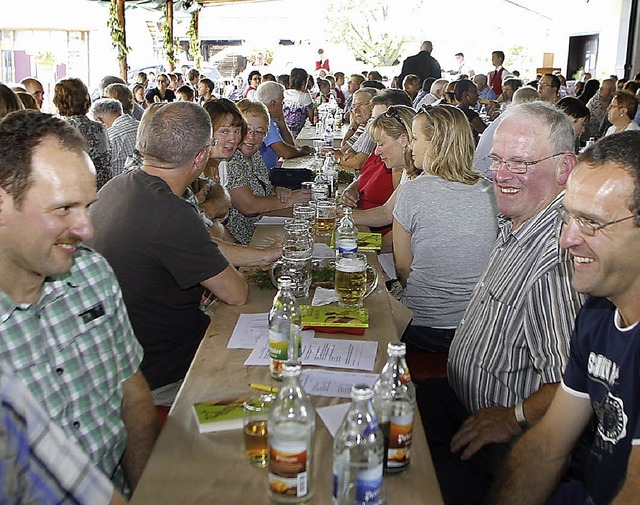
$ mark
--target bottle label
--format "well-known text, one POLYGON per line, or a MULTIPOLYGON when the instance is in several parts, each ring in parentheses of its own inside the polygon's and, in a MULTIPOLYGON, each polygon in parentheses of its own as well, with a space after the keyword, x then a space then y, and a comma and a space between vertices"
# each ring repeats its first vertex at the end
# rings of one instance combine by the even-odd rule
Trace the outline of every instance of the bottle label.
MULTIPOLYGON (((380 498, 380 492, 382 484, 383 474, 383 464, 356 473, 355 492, 355 499, 358 504, 377 504, 380 498)), ((338 475, 339 469, 334 466, 333 477, 333 503, 336 504, 340 502, 341 494, 345 493, 350 486, 346 482, 343 489, 338 490, 339 484, 339 479, 338 475)))
POLYGON ((392 469, 399 470, 409 465, 410 461, 410 452, 412 436, 413 420, 413 411, 405 415, 397 416, 391 416, 389 426, 389 439, 387 459, 387 468, 392 469))
POLYGON ((357 241, 349 240, 340 240, 338 244, 338 250, 340 253, 351 252, 357 252, 357 241))
POLYGON ((307 468, 307 445, 305 441, 292 441, 270 440, 269 455, 269 474, 268 479, 271 492, 278 496, 303 497, 307 495, 308 491, 307 468))
POLYGON ((356 479, 356 499, 357 503, 368 504, 377 504, 380 498, 380 490, 382 485, 383 471, 383 466, 381 463, 380 465, 363 471, 357 472, 356 479))
POLYGON ((287 361, 288 349, 288 341, 289 335, 286 333, 282 333, 269 330, 269 352, 271 363, 271 370, 272 374, 280 376, 282 372, 282 365, 287 361))

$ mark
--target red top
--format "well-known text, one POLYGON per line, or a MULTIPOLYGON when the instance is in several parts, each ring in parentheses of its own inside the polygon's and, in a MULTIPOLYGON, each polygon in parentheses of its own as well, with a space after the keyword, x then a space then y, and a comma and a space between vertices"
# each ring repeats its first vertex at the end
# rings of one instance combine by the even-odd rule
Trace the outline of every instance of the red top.
MULTIPOLYGON (((373 152, 367 159, 362 168, 360 177, 358 181, 358 190, 360 194, 359 206, 363 209, 368 209, 378 207, 384 204, 389 198, 394 190, 392 178, 392 172, 386 166, 379 156, 373 152)), ((384 234, 391 230, 391 225, 383 227, 373 228, 371 230, 384 234)))
POLYGON ((315 62, 316 66, 315 70, 325 69, 328 72, 330 72, 329 60, 327 59, 323 59, 325 60, 320 60, 315 62))
POLYGON ((502 77, 504 69, 503 67, 498 71, 494 70, 489 73, 489 86, 494 92, 499 97, 502 93, 502 77))

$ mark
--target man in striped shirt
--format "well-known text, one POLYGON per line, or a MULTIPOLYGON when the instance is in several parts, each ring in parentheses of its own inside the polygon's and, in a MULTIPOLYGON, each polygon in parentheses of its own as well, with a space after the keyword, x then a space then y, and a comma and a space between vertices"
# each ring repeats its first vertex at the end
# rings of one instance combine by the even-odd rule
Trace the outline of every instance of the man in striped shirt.
POLYGON ((439 401, 429 397, 425 399, 425 426, 445 503, 481 503, 513 440, 544 414, 560 381, 568 355, 570 333, 582 299, 571 286, 572 267, 569 255, 558 247, 556 232, 556 215, 567 179, 576 162, 573 152, 572 126, 569 118, 551 105, 535 102, 510 108, 496 131, 491 152, 494 188, 500 212, 500 231, 486 271, 476 287, 450 348, 448 378, 451 389, 445 388, 439 401), (444 405, 443 412, 438 412, 437 405, 444 405))

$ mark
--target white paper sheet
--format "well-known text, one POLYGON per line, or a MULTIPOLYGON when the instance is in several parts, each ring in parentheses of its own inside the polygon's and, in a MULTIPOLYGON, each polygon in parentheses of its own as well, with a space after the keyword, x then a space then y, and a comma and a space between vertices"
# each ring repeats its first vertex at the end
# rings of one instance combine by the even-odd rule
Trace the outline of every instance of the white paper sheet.
POLYGON ((268 313, 258 313, 256 314, 241 314, 228 343, 227 348, 232 349, 253 349, 257 341, 268 335, 268 313))
MULTIPOLYGON (((265 338, 268 342, 268 313, 259 313, 255 314, 241 314, 228 343, 227 348, 232 349, 254 349, 258 341, 265 338)), ((315 334, 315 330, 305 330, 301 332, 303 342, 314 338, 315 334)))
MULTIPOLYGON (((378 343, 371 341, 361 341, 337 339, 324 339, 316 338, 305 340, 303 334, 303 344, 302 361, 303 365, 322 366, 332 368, 345 368, 368 371, 372 371, 374 367, 378 343)), ((244 364, 249 366, 269 365, 269 353, 268 338, 259 341, 244 364)))
POLYGON ((352 386, 358 384, 365 384, 372 388, 379 374, 352 372, 335 371, 315 369, 304 369, 301 376, 301 384, 305 390, 309 395, 341 398, 350 398, 351 390, 352 386))
POLYGON ((335 250, 328 245, 320 242, 314 243, 312 258, 323 259, 335 259, 336 255, 335 250))
POLYGON ((262 216, 260 220, 255 224, 260 225, 284 225, 286 219, 288 219, 287 217, 275 216, 262 216))
POLYGON ((316 411, 324 423, 331 435, 335 438, 335 435, 341 424, 350 406, 350 402, 340 404, 317 408, 316 411))
POLYGON ((314 295, 312 301, 312 306, 316 306, 329 305, 327 304, 338 302, 338 297, 335 289, 330 289, 319 287, 315 289, 314 295))

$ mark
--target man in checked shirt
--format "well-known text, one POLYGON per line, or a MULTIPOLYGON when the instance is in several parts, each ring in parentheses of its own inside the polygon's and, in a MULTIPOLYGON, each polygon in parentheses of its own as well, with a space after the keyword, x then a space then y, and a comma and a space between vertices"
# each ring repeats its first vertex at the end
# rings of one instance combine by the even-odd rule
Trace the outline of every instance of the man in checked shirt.
POLYGON ((96 199, 95 169, 87 155, 82 138, 63 121, 50 115, 24 109, 8 115, 0 123, 0 336, 0 358, 28 388, 50 417, 123 492, 135 487, 157 436, 157 418, 147 383, 139 369, 143 353, 131 327, 120 289, 114 274, 104 258, 81 244, 94 234, 87 209, 96 199))
POLYGON ((426 432, 444 499, 447 504, 484 503, 485 496, 513 441, 543 416, 561 379, 568 355, 570 337, 575 317, 583 299, 571 286, 572 265, 569 254, 558 247, 556 229, 556 209, 560 206, 565 184, 576 162, 573 147, 571 120, 552 106, 538 102, 520 105, 509 110, 496 132, 491 153, 494 188, 500 212, 500 229, 487 269, 474 290, 469 305, 457 330, 449 352, 448 384, 423 387, 419 397, 426 432))

